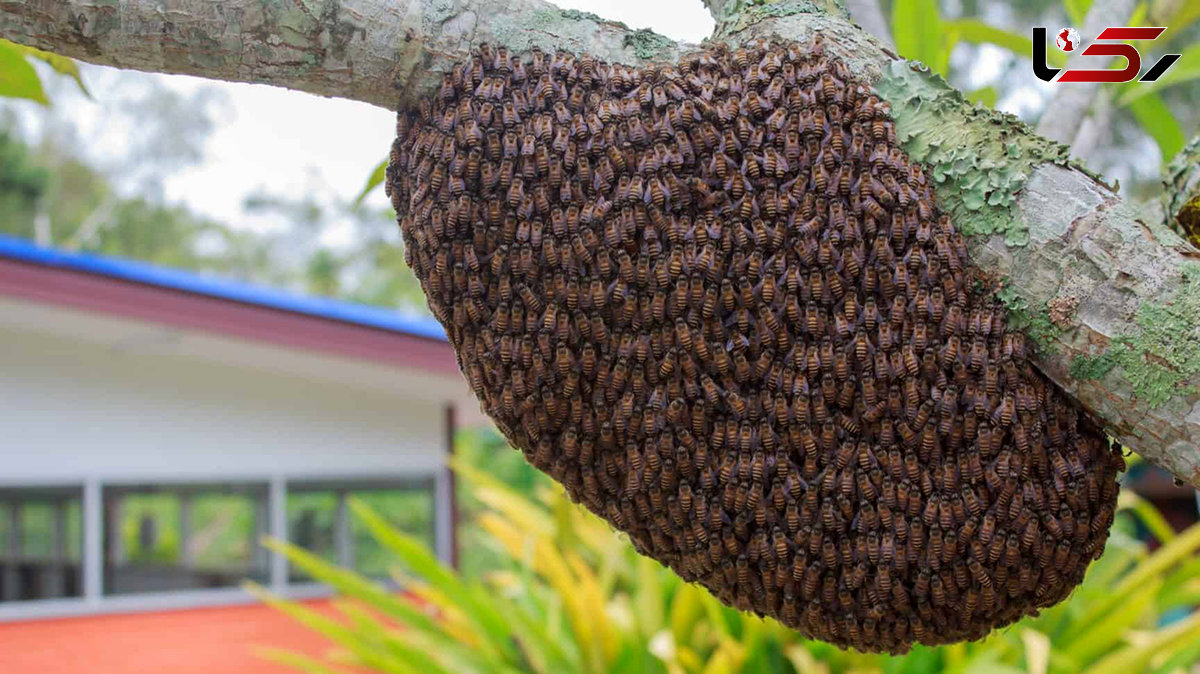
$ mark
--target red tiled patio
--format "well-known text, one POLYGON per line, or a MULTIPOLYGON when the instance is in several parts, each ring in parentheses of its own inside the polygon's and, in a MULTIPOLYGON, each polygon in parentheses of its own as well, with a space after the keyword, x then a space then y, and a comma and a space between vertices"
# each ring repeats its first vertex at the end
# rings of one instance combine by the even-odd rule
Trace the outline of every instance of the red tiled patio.
POLYGON ((328 647, 328 642, 299 626, 273 609, 259 605, 226 607, 116 615, 106 615, 0 624, 0 673, 10 674, 285 674, 291 670, 263 660, 254 654, 256 649, 265 646, 290 649, 318 656, 328 647))

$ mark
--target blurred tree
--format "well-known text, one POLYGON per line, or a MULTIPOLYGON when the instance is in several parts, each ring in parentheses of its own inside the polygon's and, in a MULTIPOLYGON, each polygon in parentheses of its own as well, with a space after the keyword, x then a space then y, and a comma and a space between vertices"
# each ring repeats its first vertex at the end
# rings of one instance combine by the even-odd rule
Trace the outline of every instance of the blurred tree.
POLYGON ((424 297, 416 280, 404 261, 403 244, 390 207, 380 208, 362 200, 348 201, 318 180, 314 180, 301 197, 255 192, 246 199, 243 206, 248 213, 274 218, 282 224, 281 244, 303 269, 304 287, 308 292, 339 297, 369 304, 394 307, 413 312, 427 313, 424 297))
MULTIPOLYGON (((26 146, 7 132, 0 131, 0 211, 6 214, 5 223, 20 222, 32 223, 39 201, 47 188, 49 177, 45 169, 34 162, 26 146)), ((31 232, 26 236, 33 236, 31 232)))
MULTIPOLYGON (((1200 4, 1190 0, 1070 0, 1048 3, 1025 0, 1007 3, 960 0, 881 0, 901 55, 924 60, 976 100, 1039 123, 1038 132, 1071 145, 1073 154, 1099 172, 1120 182, 1136 200, 1158 199, 1162 165, 1181 149, 1185 138, 1200 129, 1200 110, 1192 103, 1200 94, 1200 4), (1109 24, 1169 27, 1158 41, 1138 43, 1146 69, 1164 53, 1184 53, 1183 59, 1157 84, 1132 83, 1105 85, 1090 91, 1080 87, 1060 87, 1039 82, 1028 69, 1031 27, 1076 26, 1087 39, 1109 24), (920 21, 904 20, 914 16, 926 17, 920 21)), ((1066 62, 1063 54, 1052 47, 1048 57, 1066 62)))

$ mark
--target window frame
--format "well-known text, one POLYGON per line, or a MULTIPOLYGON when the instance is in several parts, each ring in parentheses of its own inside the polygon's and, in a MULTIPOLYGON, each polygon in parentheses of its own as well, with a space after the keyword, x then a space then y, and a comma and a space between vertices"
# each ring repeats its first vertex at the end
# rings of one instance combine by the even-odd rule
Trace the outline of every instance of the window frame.
MULTIPOLYGON (((348 491, 421 487, 427 489, 432 503, 432 538, 435 554, 445 562, 452 563, 453 537, 452 479, 443 467, 397 471, 392 473, 300 474, 207 476, 142 476, 131 478, 94 477, 37 481, 0 481, 0 491, 33 488, 59 488, 79 490, 83 536, 81 544, 81 596, 64 598, 0 601, 0 624, 13 621, 81 615, 193 608, 252 603, 256 600, 239 587, 229 587, 122 594, 107 594, 104 587, 105 541, 105 495, 111 490, 150 488, 219 487, 233 484, 266 487, 266 535, 283 540, 288 538, 287 504, 289 490, 308 491, 321 486, 338 486, 348 491)), ((282 555, 267 550, 267 586, 273 593, 292 598, 312 598, 332 595, 332 589, 314 581, 290 581, 287 561, 282 555)), ((395 583, 387 579, 379 579, 394 588, 395 583)))
MULTIPOLYGON (((85 558, 86 554, 85 491, 84 484, 77 482, 46 481, 0 485, 0 504, 10 508, 12 504, 19 504, 15 510, 2 514, 9 519, 5 533, 10 539, 1 546, 0 559, 8 560, 12 554, 8 547, 14 548, 18 559, 22 554, 20 540, 22 526, 18 521, 24 506, 31 502, 47 502, 56 503, 54 533, 56 540, 51 544, 53 549, 49 558, 56 564, 78 564, 78 593, 73 595, 30 599, 6 599, 0 594, 0 607, 30 605, 45 602, 55 603, 78 601, 84 596, 85 558), (57 503, 67 504, 71 501, 77 501, 80 509, 80 539, 77 543, 78 549, 78 559, 72 559, 69 551, 71 546, 66 540, 66 511, 57 511, 57 503)), ((7 563, 1 573, 9 573, 7 563)), ((60 578, 59 583, 66 582, 60 578)))
MULTIPOLYGON (((441 516, 438 506, 439 477, 434 473, 422 474, 413 473, 397 478, 381 478, 377 476, 359 479, 331 478, 288 480, 288 493, 334 491, 338 497, 334 526, 333 541, 336 563, 340 566, 353 569, 355 565, 354 538, 352 515, 348 512, 347 501, 354 491, 380 491, 410 489, 425 489, 429 498, 431 515, 430 528, 431 540, 435 553, 439 547, 439 527, 441 516)), ((320 582, 293 578, 289 567, 285 578, 287 586, 308 596, 324 587, 320 582)), ((371 577, 375 581, 394 588, 398 586, 390 577, 371 577)), ((289 521, 287 530, 289 543, 291 542, 289 521)))

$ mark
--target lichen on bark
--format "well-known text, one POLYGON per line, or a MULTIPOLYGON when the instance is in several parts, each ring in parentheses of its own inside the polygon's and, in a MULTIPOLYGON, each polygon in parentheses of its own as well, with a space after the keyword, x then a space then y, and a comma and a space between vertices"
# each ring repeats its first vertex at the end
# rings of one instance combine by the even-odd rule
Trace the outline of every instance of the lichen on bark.
POLYGON ((1052 319, 1048 301, 1034 307, 1011 286, 1001 287, 995 296, 1006 308, 1009 327, 1023 332, 1033 342, 1040 355, 1050 355, 1056 353, 1057 347, 1055 341, 1063 330, 1052 319))
POLYGON ((719 39, 741 31, 768 18, 778 18, 800 14, 827 15, 833 13, 844 19, 849 18, 849 14, 841 0, 727 0, 721 7, 717 28, 714 33, 714 38, 719 39))
POLYGON ((1023 221, 1011 213, 1019 192, 1037 166, 1047 163, 1066 165, 1069 161, 1069 147, 1034 135, 1027 125, 1014 116, 973 104, 942 78, 922 67, 898 60, 885 69, 875 88, 890 104, 900 142, 912 159, 926 165, 941 204, 951 215, 960 231, 969 236, 1002 234, 1009 245, 1026 245, 1029 233, 1023 221))
POLYGON ((649 29, 640 29, 630 33, 624 37, 624 46, 632 47, 639 58, 647 60, 660 59, 672 53, 676 45, 674 41, 649 29))
POLYGON ((1115 337, 1107 350, 1097 355, 1080 354, 1071 363, 1072 376, 1082 380, 1100 379, 1116 367, 1132 386, 1135 395, 1153 409, 1159 407, 1175 396, 1188 396, 1196 393, 1196 387, 1188 381, 1200 372, 1200 264, 1188 263, 1181 267, 1182 283, 1169 298, 1161 301, 1145 301, 1138 309, 1134 321, 1135 327, 1127 333, 1115 337))

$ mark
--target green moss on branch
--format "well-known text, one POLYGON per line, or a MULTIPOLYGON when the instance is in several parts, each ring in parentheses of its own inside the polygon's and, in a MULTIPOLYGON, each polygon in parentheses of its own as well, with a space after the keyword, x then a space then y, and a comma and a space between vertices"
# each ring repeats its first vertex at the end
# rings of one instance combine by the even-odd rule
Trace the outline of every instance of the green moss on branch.
POLYGON ((719 39, 739 32, 765 19, 783 17, 801 14, 833 15, 848 19, 849 14, 842 0, 727 0, 722 9, 722 14, 719 18, 718 25, 714 33, 714 38, 719 39))
POLYGON ((1095 356, 1078 356, 1071 362, 1071 376, 1081 380, 1100 379, 1115 367, 1119 367, 1124 378, 1132 385, 1135 395, 1154 410, 1176 396, 1196 394, 1196 388, 1187 382, 1200 373, 1200 264, 1188 263, 1181 268, 1183 282, 1170 298, 1163 301, 1147 301, 1140 306, 1134 320, 1136 329, 1115 338, 1107 351, 1095 356))
POLYGON ((1110 351, 1095 355, 1080 354, 1070 362, 1069 371, 1071 377, 1079 381, 1092 381, 1102 379, 1117 365, 1116 356, 1110 351))
POLYGON ((1050 162, 1061 165, 1069 164, 1069 147, 1035 135, 1027 125, 1014 116, 972 104, 940 76, 900 60, 888 66, 875 88, 890 103, 900 142, 912 159, 925 165, 934 183, 939 202, 950 214, 959 230, 969 236, 1001 234, 1009 245, 1025 245, 1028 241, 1028 228, 1013 210, 1019 192, 1037 166, 1050 162))
POLYGON ((1027 301, 1016 293, 1012 286, 1006 286, 997 292, 996 296, 1006 308, 1008 324, 1011 328, 1024 332, 1044 356, 1057 353, 1056 341, 1063 331, 1053 322, 1048 306, 1044 304, 1039 307, 1031 307, 1027 301))
POLYGON ((623 44, 627 47, 632 47, 639 58, 649 60, 657 59, 666 54, 671 54, 677 45, 674 41, 649 29, 639 29, 625 36, 623 44))

